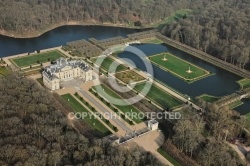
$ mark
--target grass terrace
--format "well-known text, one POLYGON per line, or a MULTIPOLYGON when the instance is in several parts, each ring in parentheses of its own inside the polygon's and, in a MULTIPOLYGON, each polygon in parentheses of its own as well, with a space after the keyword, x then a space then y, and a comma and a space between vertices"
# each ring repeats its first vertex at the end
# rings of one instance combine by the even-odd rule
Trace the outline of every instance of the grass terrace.
POLYGON ((91 127, 99 132, 104 136, 106 136, 110 134, 111 134, 111 133, 108 128, 107 128, 97 119, 92 116, 92 118, 89 114, 90 112, 81 104, 70 94, 64 94, 66 95, 62 95, 62 96, 66 103, 67 102, 68 102, 70 106, 74 109, 75 112, 84 113, 82 112, 88 113, 88 116, 83 119, 86 123, 88 123, 91 127))
POLYGON ((213 96, 212 96, 205 94, 202 95, 198 97, 204 100, 204 101, 212 103, 215 102, 221 98, 213 96))
POLYGON ((158 147, 157 152, 163 156, 165 158, 171 163, 175 166, 181 166, 181 164, 180 164, 166 152, 163 150, 163 149, 159 148, 158 147))
POLYGON ((238 81, 236 81, 240 84, 241 88, 241 89, 245 89, 250 87, 250 79, 245 78, 243 79, 242 79, 238 81))
POLYGON ((149 39, 140 40, 142 44, 143 43, 147 43, 160 44, 165 43, 163 41, 157 38, 147 38, 149 39))
POLYGON ((91 62, 93 62, 100 66, 102 68, 106 70, 107 71, 112 72, 110 73, 119 72, 127 69, 127 67, 122 64, 118 63, 118 62, 113 60, 112 58, 104 56, 101 57, 95 58, 90 59, 93 61, 91 62), (99 61, 103 61, 101 63, 101 65, 99 61), (98 63, 97 61, 98 58, 98 63))
POLYGON ((0 66, 0 77, 5 76, 11 73, 10 69, 8 69, 8 68, 4 66, 0 66))
POLYGON ((115 77, 120 80, 124 83, 127 84, 135 82, 137 82, 145 80, 145 78, 138 74, 134 71, 132 70, 128 70, 130 71, 126 71, 120 72, 115 74, 115 77))
POLYGON ((186 61, 170 53, 165 53, 162 53, 154 55, 149 57, 149 60, 157 66, 158 66, 163 69, 184 80, 189 83, 191 83, 198 80, 208 76, 211 75, 210 72, 186 61))
POLYGON ((243 104, 243 102, 239 100, 236 101, 228 105, 230 109, 233 109, 243 104))
MULTIPOLYGON (((179 106, 183 104, 182 102, 165 91, 159 87, 154 84, 153 83, 149 91, 146 95, 146 97, 147 97, 153 101, 158 104, 162 107, 166 109, 172 109, 179 106)), ((135 90, 140 92, 142 93, 144 92, 141 92, 143 88, 144 88, 146 83, 145 82, 137 84, 134 88, 135 90)), ((145 89, 148 90, 148 89, 149 88, 145 89)))
POLYGON ((15 58, 11 59, 16 65, 22 68, 22 67, 26 67, 31 65, 43 63, 51 61, 57 59, 61 57, 65 57, 66 56, 57 50, 52 50, 54 51, 51 51, 39 53, 29 55, 15 58))
MULTIPOLYGON (((103 85, 98 85, 92 88, 94 88, 97 92, 97 87, 98 87, 103 90, 102 91, 98 91, 98 94, 105 98, 107 101, 111 101, 113 100, 112 98, 120 99, 119 100, 119 104, 114 104, 119 110, 125 114, 128 113, 133 113, 137 115, 140 113, 142 113, 129 103, 115 92, 106 86, 102 84, 103 85)), ((129 118, 133 120, 136 124, 137 123, 143 122, 143 119, 138 118, 140 117, 133 116, 129 116, 129 118)))
MULTIPOLYGON (((91 105, 80 96, 78 95, 80 94, 76 93, 73 95, 81 101, 81 103, 82 103, 92 111, 92 112, 97 113, 97 110, 91 105)), ((116 127, 110 123, 110 121, 100 114, 99 116, 104 123, 105 123, 112 129, 116 132, 118 131, 117 127, 116 127)))

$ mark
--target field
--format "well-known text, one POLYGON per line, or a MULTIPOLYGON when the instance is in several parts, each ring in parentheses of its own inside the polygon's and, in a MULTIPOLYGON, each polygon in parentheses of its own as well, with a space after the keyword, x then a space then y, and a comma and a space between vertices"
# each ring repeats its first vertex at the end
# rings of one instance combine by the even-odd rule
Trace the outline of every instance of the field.
POLYGON ((134 71, 133 70, 129 70, 129 71, 120 72, 115 74, 115 77, 123 82, 123 83, 128 84, 133 82, 137 82, 140 81, 145 80, 145 78, 138 74, 134 71))
POLYGON ((127 69, 124 65, 120 64, 109 57, 103 56, 105 57, 98 57, 98 61, 99 61, 99 58, 101 62, 102 60, 102 63, 101 64, 98 62, 96 62, 97 58, 93 58, 92 61, 93 62, 97 64, 97 65, 101 65, 101 69, 102 68, 112 73, 122 71, 127 69))
MULTIPOLYGON (((89 114, 88 116, 83 119, 86 123, 87 123, 94 129, 100 132, 104 136, 111 134, 111 132, 97 119, 92 117, 91 118, 89 114)), ((75 112, 80 112, 80 113, 84 112, 89 113, 89 111, 82 105, 70 94, 64 94, 66 95, 62 95, 63 99, 65 99, 65 102, 68 102, 70 106, 74 109, 75 112), (68 100, 69 98, 69 102, 68 100)))
MULTIPOLYGON (((112 98, 111 97, 118 99, 120 99, 119 102, 120 104, 124 104, 122 105, 114 104, 119 110, 125 114, 128 113, 136 113, 137 115, 141 112, 140 111, 122 98, 116 93, 115 92, 104 85, 98 85, 93 88, 97 89, 95 88, 98 87, 104 90, 102 91, 98 91, 98 94, 105 98, 106 100, 111 101, 112 101, 112 98), (105 92, 107 93, 104 93, 105 92)), ((143 120, 138 118, 139 117, 133 116, 134 117, 129 116, 129 118, 131 118, 134 122, 138 123, 143 122, 143 120)))
POLYGON ((154 64, 167 71, 190 83, 205 77, 206 76, 210 75, 210 72, 203 69, 199 67, 173 55, 169 53, 163 53, 155 55, 149 57, 150 61, 154 63, 154 64))
POLYGON ((29 55, 21 57, 11 59, 17 66, 22 67, 26 67, 32 65, 37 64, 39 63, 37 62, 42 63, 54 60, 64 56, 63 54, 56 50, 52 50, 54 51, 51 51, 40 53, 29 55))
POLYGON ((202 94, 199 98, 203 99, 204 101, 212 103, 220 99, 219 97, 212 96, 205 94, 203 96, 202 94))
MULTIPOLYGON (((165 91, 154 84, 153 84, 146 96, 147 97, 151 99, 153 101, 157 103, 161 106, 166 109, 173 108, 182 105, 183 103, 165 91)), ((140 92, 144 87, 146 83, 139 83, 133 88, 136 90, 140 92)))
POLYGON ((245 89, 250 87, 250 79, 244 78, 246 79, 239 80, 238 83, 240 84, 241 88, 241 89, 245 89))

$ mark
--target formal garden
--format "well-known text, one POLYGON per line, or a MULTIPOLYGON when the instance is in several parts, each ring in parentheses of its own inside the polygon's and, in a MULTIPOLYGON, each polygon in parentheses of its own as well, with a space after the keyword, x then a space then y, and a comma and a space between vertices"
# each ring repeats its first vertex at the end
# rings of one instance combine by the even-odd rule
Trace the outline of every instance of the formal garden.
POLYGON ((145 80, 145 78, 138 74, 134 71, 132 70, 128 70, 130 71, 125 71, 117 73, 115 73, 115 77, 121 81, 126 84, 137 82, 145 80))

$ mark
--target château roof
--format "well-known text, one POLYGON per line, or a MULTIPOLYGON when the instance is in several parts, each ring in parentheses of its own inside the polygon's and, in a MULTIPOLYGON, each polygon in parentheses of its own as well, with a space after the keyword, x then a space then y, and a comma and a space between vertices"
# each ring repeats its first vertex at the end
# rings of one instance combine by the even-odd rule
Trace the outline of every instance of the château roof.
POLYGON ((74 68, 78 68, 78 67, 83 70, 86 71, 88 71, 90 68, 88 64, 82 60, 69 60, 65 58, 61 57, 62 58, 57 59, 55 64, 53 64, 44 68, 43 74, 44 74, 51 80, 55 79, 58 77, 55 75, 54 74, 59 72, 64 68, 69 66, 70 67, 73 69, 74 68))

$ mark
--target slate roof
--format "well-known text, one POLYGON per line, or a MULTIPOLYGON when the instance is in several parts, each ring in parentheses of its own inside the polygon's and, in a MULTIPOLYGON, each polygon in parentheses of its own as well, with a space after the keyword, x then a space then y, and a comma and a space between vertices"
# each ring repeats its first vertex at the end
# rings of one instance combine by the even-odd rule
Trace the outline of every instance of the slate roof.
POLYGON ((43 74, 49 78, 51 80, 58 78, 54 73, 56 73, 60 72, 60 70, 67 66, 71 66, 72 68, 76 68, 78 67, 83 70, 86 71, 88 71, 90 68, 88 64, 81 60, 68 60, 62 57, 58 59, 57 59, 55 64, 48 66, 44 68, 43 74))

